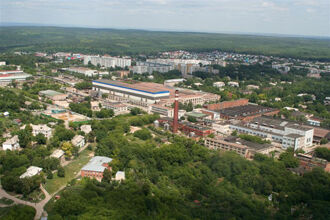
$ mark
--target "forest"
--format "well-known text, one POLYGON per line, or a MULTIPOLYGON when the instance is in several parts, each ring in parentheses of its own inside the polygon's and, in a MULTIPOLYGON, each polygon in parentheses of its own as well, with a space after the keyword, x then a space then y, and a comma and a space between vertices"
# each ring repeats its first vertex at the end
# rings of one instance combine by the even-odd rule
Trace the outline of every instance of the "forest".
POLYGON ((76 28, 52 27, 0 27, 0 52, 19 51, 26 51, 31 52, 35 51, 56 52, 61 51, 83 53, 120 55, 155 54, 161 51, 177 50, 200 51, 208 51, 219 50, 231 52, 270 55, 285 57, 325 60, 329 60, 330 54, 330 39, 324 38, 283 37, 244 35, 203 33, 193 32, 170 32, 131 30, 76 28))
POLYGON ((296 175, 287 170, 286 157, 293 158, 291 153, 287 152, 278 160, 257 154, 254 161, 249 161, 232 152, 211 151, 193 140, 176 136, 153 127, 145 128, 131 135, 126 123, 135 124, 136 120, 140 120, 140 126, 149 123, 154 119, 147 115, 140 117, 128 119, 121 117, 101 122, 95 120, 92 125, 97 141, 96 155, 108 156, 114 159, 111 163, 112 169, 112 174, 108 175, 100 182, 83 178, 79 181, 72 181, 68 187, 61 193, 61 199, 55 202, 50 202, 46 207, 50 220, 77 219, 243 219, 330 219, 330 175, 318 168, 302 176, 296 175), (110 179, 117 170, 124 170, 126 174, 126 180, 120 183, 110 179), (162 140, 156 141, 159 137, 167 139, 171 142, 164 145, 162 140), (149 131, 156 134, 158 138, 150 138, 149 131))

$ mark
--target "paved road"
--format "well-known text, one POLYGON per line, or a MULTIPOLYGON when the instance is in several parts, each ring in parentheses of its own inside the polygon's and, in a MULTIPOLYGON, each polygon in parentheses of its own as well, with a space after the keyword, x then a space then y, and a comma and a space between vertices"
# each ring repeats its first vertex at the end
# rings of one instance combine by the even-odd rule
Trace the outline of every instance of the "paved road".
MULTIPOLYGON (((44 193, 45 197, 46 198, 37 203, 34 203, 22 200, 13 196, 9 194, 0 186, 0 198, 4 197, 13 200, 16 204, 20 204, 30 206, 36 209, 36 214, 34 218, 34 220, 39 220, 41 217, 44 211, 44 207, 49 201, 55 195, 66 187, 66 185, 64 185, 57 190, 57 191, 52 194, 49 194, 44 188, 41 183, 40 188, 43 193, 44 193)), ((91 143, 86 143, 85 146, 80 149, 79 148, 79 153, 87 148, 87 146, 91 143)), ((77 175, 73 178, 75 178, 79 177, 80 173, 81 172, 77 172, 77 175)), ((66 163, 64 166, 67 165, 66 163)))

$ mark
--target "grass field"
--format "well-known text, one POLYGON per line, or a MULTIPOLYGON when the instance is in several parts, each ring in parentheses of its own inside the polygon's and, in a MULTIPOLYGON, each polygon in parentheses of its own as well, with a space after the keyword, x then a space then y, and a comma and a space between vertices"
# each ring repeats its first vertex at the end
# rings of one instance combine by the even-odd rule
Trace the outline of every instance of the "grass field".
POLYGON ((45 184, 45 188, 49 194, 51 194, 55 192, 60 188, 76 177, 76 175, 80 173, 81 168, 86 164, 87 164, 90 159, 89 154, 92 152, 90 151, 86 149, 87 150, 82 151, 78 157, 78 158, 66 166, 64 167, 65 171, 65 177, 58 177, 55 173, 53 179, 47 179, 45 184))
POLYGON ((0 27, 0 52, 17 51, 39 51, 54 52, 63 51, 95 54, 95 53, 115 55, 154 54, 160 51, 177 50, 202 51, 220 50, 225 51, 230 51, 242 53, 259 54, 303 58, 330 60, 330 38, 283 37, 273 36, 225 34, 187 32, 144 31, 140 30, 128 30, 81 28, 47 27, 0 27))

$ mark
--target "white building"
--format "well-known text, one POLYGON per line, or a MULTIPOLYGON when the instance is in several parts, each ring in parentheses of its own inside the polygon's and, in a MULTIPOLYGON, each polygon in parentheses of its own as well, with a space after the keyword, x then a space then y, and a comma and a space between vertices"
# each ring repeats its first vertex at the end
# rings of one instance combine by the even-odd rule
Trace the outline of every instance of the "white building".
POLYGON ((225 86, 225 83, 220 81, 218 82, 214 82, 213 85, 214 87, 221 88, 225 86))
POLYGON ((80 130, 84 132, 85 134, 89 134, 92 130, 91 125, 82 125, 80 128, 80 130))
POLYGON ((230 128, 239 132, 261 137, 266 138, 272 141, 281 143, 283 148, 285 149, 292 146, 295 150, 299 148, 304 148, 312 146, 313 141, 314 129, 309 127, 307 127, 290 122, 277 119, 274 119, 270 117, 262 116, 263 117, 256 118, 247 124, 239 124, 233 125, 235 124, 230 125, 230 128))
POLYGON ((248 90, 259 89, 260 87, 256 85, 247 85, 247 88, 248 90))
MULTIPOLYGON (((33 136, 35 136, 39 134, 39 133, 43 134, 46 138, 50 138, 52 134, 52 129, 46 125, 45 124, 37 125, 30 124, 32 128, 32 132, 33 136)), ((21 129, 25 129, 26 125, 25 125, 20 128, 21 129)))
POLYGON ((152 74, 153 72, 157 72, 164 73, 169 72, 169 71, 174 69, 174 66, 169 64, 165 64, 150 62, 137 62, 136 66, 132 66, 131 70, 135 73, 139 74, 146 73, 152 74))
POLYGON ((18 135, 16 135, 11 138, 7 140, 2 144, 3 150, 16 150, 20 149, 19 140, 18 135))
POLYGON ((115 176, 115 181, 121 181, 125 180, 125 172, 123 171, 117 171, 116 175, 115 176))
POLYGON ((71 142, 72 142, 73 145, 79 147, 83 147, 85 144, 85 138, 83 136, 79 135, 75 135, 71 142))
POLYGON ((4 61, 0 61, 0 66, 2 66, 6 65, 6 62, 4 61))
POLYGON ((131 59, 129 58, 122 58, 106 56, 101 56, 103 57, 97 56, 85 56, 84 59, 84 65, 88 65, 89 62, 91 62, 91 64, 96 66, 99 64, 100 66, 108 68, 113 67, 113 68, 117 66, 118 67, 124 68, 130 66, 131 66, 131 59))
POLYGON ((30 166, 26 171, 26 172, 21 175, 20 178, 20 179, 30 177, 32 177, 36 175, 40 174, 40 173, 42 170, 42 168, 34 166, 30 166))
POLYGON ((230 81, 229 83, 228 81, 228 85, 234 87, 239 87, 239 83, 238 82, 230 81))

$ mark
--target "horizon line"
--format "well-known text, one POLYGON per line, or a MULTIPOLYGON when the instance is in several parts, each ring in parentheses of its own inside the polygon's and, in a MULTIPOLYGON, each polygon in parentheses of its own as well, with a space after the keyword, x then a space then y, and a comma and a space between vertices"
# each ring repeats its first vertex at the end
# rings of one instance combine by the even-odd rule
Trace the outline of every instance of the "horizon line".
POLYGON ((330 36, 308 35, 290 34, 270 33, 250 32, 228 31, 222 31, 218 32, 214 31, 205 31, 189 30, 185 30, 154 28, 142 28, 122 27, 118 27, 84 26, 77 25, 59 24, 49 24, 31 23, 9 22, 0 22, 0 27, 47 27, 70 28, 76 28, 93 29, 97 29, 120 30, 133 30, 140 31, 161 32, 165 32, 188 33, 194 33, 217 34, 223 34, 246 35, 260 36, 277 37, 282 37, 305 38, 309 38, 326 39, 330 40, 330 36))

